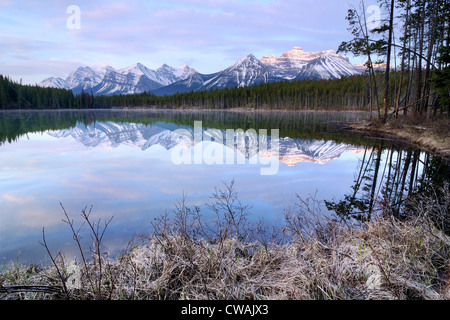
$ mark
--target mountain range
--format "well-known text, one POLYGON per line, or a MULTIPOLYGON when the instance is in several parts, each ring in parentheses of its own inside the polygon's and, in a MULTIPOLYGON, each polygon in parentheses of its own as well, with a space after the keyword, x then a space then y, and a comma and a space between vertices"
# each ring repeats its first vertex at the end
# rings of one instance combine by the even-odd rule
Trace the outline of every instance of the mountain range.
MULTIPOLYGON (((194 146, 191 141, 184 139, 175 130, 176 126, 162 122, 149 126, 143 124, 135 123, 98 122, 88 125, 77 123, 75 127, 67 129, 46 131, 48 135, 57 138, 65 138, 70 137, 87 147, 98 147, 115 148, 121 145, 126 145, 138 148, 144 151, 155 145, 161 146, 168 151, 177 146, 189 149, 194 146)), ((277 156, 279 160, 289 166, 294 166, 300 162, 311 162, 321 164, 325 164, 340 157, 343 152, 353 152, 358 153, 364 150, 345 143, 338 143, 328 140, 304 140, 285 137, 279 139, 279 152, 277 156)), ((271 150, 258 150, 258 135, 249 135, 245 143, 235 143, 231 146, 225 141, 215 140, 214 143, 220 143, 227 147, 231 147, 234 152, 248 160, 257 155, 262 158, 272 158, 271 150)), ((226 131, 220 130, 223 137, 226 137, 226 131)), ((208 135, 208 131, 204 131, 203 135, 208 135)))
POLYGON ((212 74, 202 74, 186 65, 173 68, 165 64, 153 71, 140 63, 121 69, 115 69, 111 66, 106 64, 81 67, 70 73, 66 79, 50 77, 37 84, 42 87, 50 87, 71 89, 76 95, 82 91, 99 95, 132 94, 146 92, 150 92, 157 95, 173 94, 179 92, 185 92, 220 88, 249 86, 262 83, 291 80, 318 79, 336 79, 362 73, 364 69, 356 65, 351 64, 348 58, 330 50, 312 53, 306 52, 300 47, 296 47, 278 57, 271 55, 258 59, 252 54, 245 56, 227 68, 212 74))

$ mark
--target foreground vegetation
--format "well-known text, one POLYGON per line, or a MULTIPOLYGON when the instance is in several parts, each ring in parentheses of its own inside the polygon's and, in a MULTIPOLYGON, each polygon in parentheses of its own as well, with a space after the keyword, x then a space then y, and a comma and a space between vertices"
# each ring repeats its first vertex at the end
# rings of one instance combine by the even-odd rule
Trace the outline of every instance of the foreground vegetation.
MULTIPOLYGON (((50 267, 13 265, 0 273, 0 298, 5 299, 157 299, 283 299, 331 299, 450 299, 450 236, 439 229, 439 219, 448 219, 449 191, 445 188, 445 201, 433 201, 433 197, 420 197, 408 200, 415 213, 404 220, 394 219, 387 208, 369 221, 356 226, 349 222, 323 218, 320 203, 312 198, 304 200, 300 199, 296 209, 286 213, 286 224, 278 230, 266 230, 263 224, 249 223, 246 207, 240 204, 232 184, 214 192, 209 208, 216 218, 213 222, 204 221, 198 208, 188 208, 183 198, 171 213, 166 214, 155 221, 153 233, 131 242, 120 257, 112 258, 102 251, 101 241, 108 224, 97 222, 90 215, 90 210, 82 210, 82 217, 92 232, 93 246, 77 263, 67 261, 62 254, 52 254, 43 232, 43 245, 48 251, 53 263, 50 267)), ((80 244, 73 221, 64 209, 65 221, 73 232, 75 243, 80 244)))

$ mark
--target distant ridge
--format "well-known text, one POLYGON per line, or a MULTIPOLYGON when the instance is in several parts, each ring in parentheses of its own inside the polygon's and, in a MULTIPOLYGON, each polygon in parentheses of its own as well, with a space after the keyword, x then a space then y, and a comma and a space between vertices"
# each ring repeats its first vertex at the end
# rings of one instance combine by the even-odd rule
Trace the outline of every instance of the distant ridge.
POLYGON ((42 87, 51 87, 69 89, 76 94, 83 91, 97 95, 106 95, 133 94, 145 92, 151 92, 157 95, 174 94, 178 92, 184 92, 233 87, 239 87, 286 80, 319 79, 336 79, 346 76, 356 75, 364 72, 364 67, 357 65, 352 65, 347 57, 337 54, 335 50, 330 50, 312 53, 306 52, 300 47, 295 47, 278 57, 271 55, 265 56, 259 60, 252 54, 245 56, 226 69, 212 74, 202 74, 186 65, 175 67, 164 64, 156 70, 152 70, 140 63, 135 64, 125 68, 117 70, 106 64, 89 67, 90 66, 80 67, 70 73, 66 79, 49 77, 38 84, 42 87))

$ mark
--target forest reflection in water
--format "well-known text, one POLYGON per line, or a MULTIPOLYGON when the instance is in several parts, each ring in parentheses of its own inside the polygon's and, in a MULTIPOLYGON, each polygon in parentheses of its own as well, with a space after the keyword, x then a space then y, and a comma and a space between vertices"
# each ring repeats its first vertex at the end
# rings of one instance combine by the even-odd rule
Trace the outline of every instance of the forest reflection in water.
POLYGON ((450 168, 448 162, 442 158, 417 149, 407 148, 401 148, 396 142, 378 140, 373 142, 373 146, 365 145, 364 155, 355 174, 355 179, 350 192, 346 193, 343 199, 325 200, 326 207, 345 219, 355 219, 361 221, 367 221, 376 216, 386 217, 386 214, 393 215, 397 218, 405 218, 418 213, 417 206, 427 205, 420 202, 435 199, 435 208, 441 208, 435 214, 434 220, 439 228, 448 234, 450 232, 449 199, 449 186, 450 168))

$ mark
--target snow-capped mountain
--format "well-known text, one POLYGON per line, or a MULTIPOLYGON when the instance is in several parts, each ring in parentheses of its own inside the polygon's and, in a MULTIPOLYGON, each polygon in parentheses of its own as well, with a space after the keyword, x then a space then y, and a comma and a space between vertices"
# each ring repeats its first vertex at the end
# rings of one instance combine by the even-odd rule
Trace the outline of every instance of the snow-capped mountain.
POLYGON ((45 87, 53 87, 58 88, 71 89, 75 93, 79 93, 83 90, 86 92, 90 92, 92 88, 101 82, 105 76, 110 72, 114 70, 112 67, 106 64, 98 65, 91 67, 86 66, 77 68, 76 70, 70 73, 66 79, 50 77, 42 81, 38 86, 45 87))
POLYGON ((66 79, 50 77, 42 81, 39 85, 43 87, 52 87, 70 89, 76 94, 83 91, 97 95, 129 94, 140 93, 147 91, 152 91, 164 86, 171 84, 177 81, 183 80, 196 71, 185 65, 175 68, 165 64, 156 70, 152 70, 140 63, 137 63, 128 67, 117 70, 110 66, 105 64, 101 65, 80 67, 70 73, 66 79))
POLYGON ((69 74, 65 81, 70 89, 72 89, 75 93, 79 93, 83 91, 90 92, 92 88, 101 82, 105 76, 110 72, 114 70, 111 66, 104 64, 106 65, 99 65, 92 67, 87 66, 78 68, 73 72, 69 74))
POLYGON ((331 51, 324 51, 313 53, 306 52, 300 47, 294 47, 292 50, 288 51, 283 54, 278 58, 274 55, 264 56, 261 60, 261 62, 271 68, 275 75, 284 79, 291 80, 297 77, 304 66, 306 66, 310 62, 331 51))
POLYGON ((351 64, 348 58, 338 54, 334 50, 330 50, 312 53, 306 52, 300 47, 294 47, 293 49, 285 53, 278 58, 274 55, 264 56, 260 61, 271 68, 273 73, 278 77, 288 80, 297 79, 301 80, 306 79, 336 79, 345 76, 357 75, 361 72, 351 64))
POLYGON ((187 78, 192 74, 196 72, 195 70, 186 65, 180 66, 175 68, 170 66, 166 64, 164 64, 155 71, 155 78, 154 80, 166 86, 178 81, 183 80, 187 78))
POLYGON ((175 82, 169 85, 156 90, 151 93, 158 95, 169 95, 183 92, 196 91, 200 90, 204 87, 205 83, 209 82, 211 79, 217 76, 217 73, 213 74, 203 74, 194 71, 194 72, 190 73, 186 79, 175 82))
POLYGON ((70 88, 65 79, 52 77, 50 77, 44 80, 39 83, 39 86, 46 88, 50 87, 51 88, 57 88, 66 89, 70 89, 70 88))
POLYGON ((312 53, 306 52, 300 47, 294 47, 293 49, 285 53, 278 58, 273 55, 264 56, 260 61, 253 55, 249 55, 241 59, 228 68, 214 74, 207 75, 196 73, 192 74, 184 80, 156 90, 153 93, 157 95, 172 94, 179 92, 184 92, 204 90, 208 90, 214 88, 249 86, 256 84, 295 79, 299 80, 308 79, 337 79, 343 76, 348 76, 360 74, 361 70, 352 65, 347 57, 337 54, 335 50, 330 50, 312 53))
POLYGON ((218 73, 213 77, 204 83, 200 90, 207 90, 211 88, 221 88, 237 86, 239 87, 248 86, 256 84, 276 81, 283 79, 275 77, 272 71, 258 60, 254 55, 251 54, 239 60, 234 64, 228 68, 218 73))
POLYGON ((116 71, 120 74, 125 75, 132 80, 131 83, 136 85, 141 79, 139 79, 143 76, 152 81, 161 85, 162 86, 166 86, 173 83, 177 81, 183 80, 188 77, 190 73, 196 71, 185 65, 175 68, 164 64, 159 68, 155 70, 151 70, 142 64, 138 63, 136 64, 116 71))
POLYGON ((300 71, 296 78, 297 80, 310 79, 338 79, 344 76, 349 76, 361 73, 350 63, 348 58, 338 54, 335 51, 331 50, 316 58, 307 63, 300 71))
POLYGON ((164 85, 155 81, 154 71, 149 69, 140 63, 136 64, 119 70, 113 70, 106 74, 105 76, 93 89, 94 94, 99 95, 128 94, 133 94, 158 89, 164 85))
POLYGON ((230 87, 238 87, 249 86, 261 83, 265 83, 284 80, 275 76, 270 68, 266 66, 252 54, 251 54, 239 60, 231 66, 219 72, 209 75, 205 75, 198 73, 194 73, 184 80, 172 84, 155 91, 155 95, 172 94, 179 92, 196 91, 230 87))
MULTIPOLYGON (((361 73, 369 72, 368 71, 368 66, 365 64, 357 64, 353 66, 361 73)), ((374 70, 385 71, 387 65, 382 63, 373 63, 372 66, 374 70)), ((391 66, 392 70, 394 67, 395 66, 391 66)))
MULTIPOLYGON (((163 123, 148 125, 132 123, 97 122, 89 125, 79 123, 70 129, 47 131, 48 135, 57 138, 65 138, 70 137, 87 147, 98 147, 115 148, 121 145, 126 145, 138 148, 144 151, 157 145, 169 150, 177 146, 189 149, 195 145, 192 140, 186 139, 175 131, 174 126, 163 123)), ((323 140, 303 140, 286 137, 279 140, 279 150, 278 159, 289 166, 293 166, 300 162, 311 162, 321 164, 325 164, 340 157, 343 152, 357 152, 359 148, 346 144, 323 140)), ((258 150, 259 136, 255 134, 240 133, 242 136, 237 135, 231 145, 226 139, 226 132, 218 129, 224 140, 211 139, 207 131, 203 131, 203 141, 214 141, 230 148, 239 155, 249 159, 257 155, 263 158, 269 158, 273 156, 270 149, 266 150, 258 150)), ((270 146, 270 137, 267 137, 268 142, 270 146)))
POLYGON ((362 68, 352 65, 348 58, 338 54, 333 50, 317 52, 306 52, 300 47, 295 47, 280 56, 268 55, 259 60, 252 54, 245 56, 229 67, 216 73, 210 74, 201 74, 186 65, 174 68, 165 64, 155 70, 149 69, 141 63, 137 63, 128 67, 117 70, 108 65, 100 65, 93 67, 80 67, 72 73, 65 79, 51 77, 42 81, 40 85, 46 87, 54 87, 70 89, 77 93, 83 91, 99 95, 129 94, 147 92, 151 92, 157 95, 231 87, 238 87, 285 80, 322 79, 332 79, 359 74, 363 72, 362 68))

